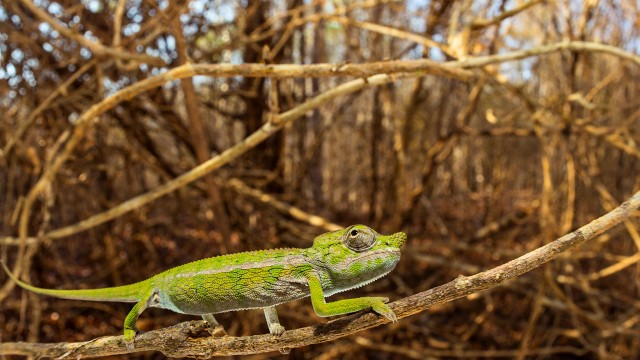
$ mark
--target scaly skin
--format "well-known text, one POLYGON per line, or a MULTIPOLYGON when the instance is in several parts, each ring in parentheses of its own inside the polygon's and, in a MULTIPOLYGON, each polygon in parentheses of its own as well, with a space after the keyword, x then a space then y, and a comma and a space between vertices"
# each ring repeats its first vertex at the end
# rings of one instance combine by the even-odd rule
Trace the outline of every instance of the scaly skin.
POLYGON ((212 314, 243 309, 263 308, 270 332, 275 335, 281 335, 284 330, 278 321, 275 305, 310 296, 315 313, 322 317, 345 314, 370 309, 392 321, 397 321, 394 312, 385 304, 389 299, 377 297, 364 297, 325 303, 325 297, 344 291, 362 286, 389 273, 400 259, 400 248, 406 240, 406 235, 400 232, 392 235, 381 235, 364 225, 356 225, 318 236, 310 249, 283 249, 255 251, 219 256, 200 260, 167 270, 148 279, 134 284, 110 288, 79 290, 62 290, 38 288, 14 278, 4 263, 3 267, 12 280, 25 289, 41 294, 62 298, 97 301, 136 302, 124 321, 124 335, 127 347, 132 348, 136 330, 135 324, 139 315, 148 307, 158 307, 185 314, 200 315, 216 329, 216 333, 224 333, 212 314))

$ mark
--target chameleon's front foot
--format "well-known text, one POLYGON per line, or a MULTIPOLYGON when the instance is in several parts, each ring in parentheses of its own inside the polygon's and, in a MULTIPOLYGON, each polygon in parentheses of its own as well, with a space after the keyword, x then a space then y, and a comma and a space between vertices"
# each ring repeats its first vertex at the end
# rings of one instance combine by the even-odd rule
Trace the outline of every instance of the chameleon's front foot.
POLYGON ((383 297, 366 297, 351 299, 345 299, 327 303, 325 298, 319 278, 315 276, 309 276, 309 281, 312 304, 317 315, 324 317, 351 313, 363 310, 371 309, 375 312, 394 322, 398 320, 395 314, 385 303, 390 299, 383 297))
POLYGON ((389 300, 388 298, 380 297, 374 297, 370 298, 370 305, 372 310, 377 313, 383 316, 392 322, 396 322, 397 318, 395 314, 386 304, 389 300))

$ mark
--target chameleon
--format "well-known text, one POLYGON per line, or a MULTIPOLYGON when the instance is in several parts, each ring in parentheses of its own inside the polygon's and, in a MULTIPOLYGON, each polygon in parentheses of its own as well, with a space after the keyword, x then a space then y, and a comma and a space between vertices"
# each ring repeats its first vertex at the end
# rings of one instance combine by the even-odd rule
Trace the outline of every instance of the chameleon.
POLYGON ((253 251, 218 256, 199 260, 169 269, 145 280, 128 285, 94 289, 66 290, 40 288, 28 284, 16 278, 2 261, 2 266, 9 277, 24 289, 40 294, 67 299, 114 302, 129 302, 135 304, 124 320, 124 338, 127 349, 133 349, 137 330, 135 321, 146 308, 155 307, 192 315, 200 315, 210 326, 212 334, 219 336, 226 335, 222 326, 216 321, 214 314, 247 309, 263 309, 269 331, 273 336, 280 336, 285 330, 279 321, 275 306, 280 304, 310 296, 314 312, 321 317, 340 315, 365 310, 371 310, 393 322, 397 320, 395 313, 386 304, 389 300, 383 297, 362 297, 326 302, 325 298, 334 294, 366 285, 390 273, 399 261, 401 254, 400 247, 405 243, 407 236, 402 232, 383 236, 365 225, 354 225, 349 227, 317 236, 310 248, 291 248, 253 251))

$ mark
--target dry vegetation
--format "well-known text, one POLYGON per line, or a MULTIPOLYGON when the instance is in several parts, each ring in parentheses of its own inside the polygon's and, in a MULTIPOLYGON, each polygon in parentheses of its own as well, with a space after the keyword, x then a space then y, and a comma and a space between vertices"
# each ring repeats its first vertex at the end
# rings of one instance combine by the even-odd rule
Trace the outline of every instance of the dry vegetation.
MULTIPOLYGON (((370 1, 136 1, 0 0, 0 254, 25 280, 43 287, 67 288, 112 286, 140 280, 164 269, 202 257, 254 249, 308 246, 315 235, 338 226, 364 222, 384 233, 403 229, 410 237, 404 256, 394 274, 368 287, 342 295, 381 294, 396 300, 498 265, 545 244, 607 212, 640 189, 640 10, 636 1, 370 1)), ((498 357, 541 358, 570 357, 633 358, 640 357, 640 237, 637 214, 617 228, 533 271, 496 288, 442 304, 400 321, 326 343, 291 350, 290 358, 353 358, 498 357)), ((0 290, 0 342, 76 342, 119 333, 130 305, 76 302, 33 296, 4 281, 0 290)), ((229 334, 237 336, 266 333, 266 325, 259 310, 219 315, 229 334)), ((307 300, 283 305, 279 316, 288 330, 320 323, 307 300)), ((137 325, 149 331, 194 318, 157 310, 145 312, 137 325)), ((140 358, 162 358, 159 352, 146 352, 140 358)), ((281 358, 276 352, 254 358, 281 358)))

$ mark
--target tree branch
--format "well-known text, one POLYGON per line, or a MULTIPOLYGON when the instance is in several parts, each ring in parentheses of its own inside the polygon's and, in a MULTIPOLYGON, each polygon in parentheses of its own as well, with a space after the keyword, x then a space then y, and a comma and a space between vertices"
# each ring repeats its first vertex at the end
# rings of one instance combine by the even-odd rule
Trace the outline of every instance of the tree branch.
POLYGON ((474 31, 483 29, 486 27, 497 24, 508 18, 516 15, 523 11, 524 11, 533 6, 542 2, 542 0, 531 0, 533 1, 526 2, 518 6, 511 10, 506 11, 495 17, 490 19, 480 19, 473 21, 471 28, 474 31))
MULTIPOLYGON (((168 328, 147 332, 136 337, 136 351, 159 351, 168 356, 192 356, 205 357, 225 355, 237 355, 261 353, 325 342, 349 335, 390 322, 388 320, 370 312, 363 312, 318 325, 287 331, 278 339, 269 334, 240 337, 202 337, 206 324, 202 321, 185 322, 168 328)), ((569 234, 502 265, 469 277, 461 276, 446 284, 402 299, 389 304, 399 318, 407 317, 421 312, 433 306, 441 304, 484 290, 496 287, 508 280, 515 278, 544 264, 567 250, 596 237, 627 219, 640 207, 640 192, 636 192, 632 197, 610 212, 569 234)), ((108 336, 86 342, 49 344, 37 343, 0 343, 0 355, 14 354, 41 357, 93 357, 129 353, 125 346, 123 336, 108 336)))

